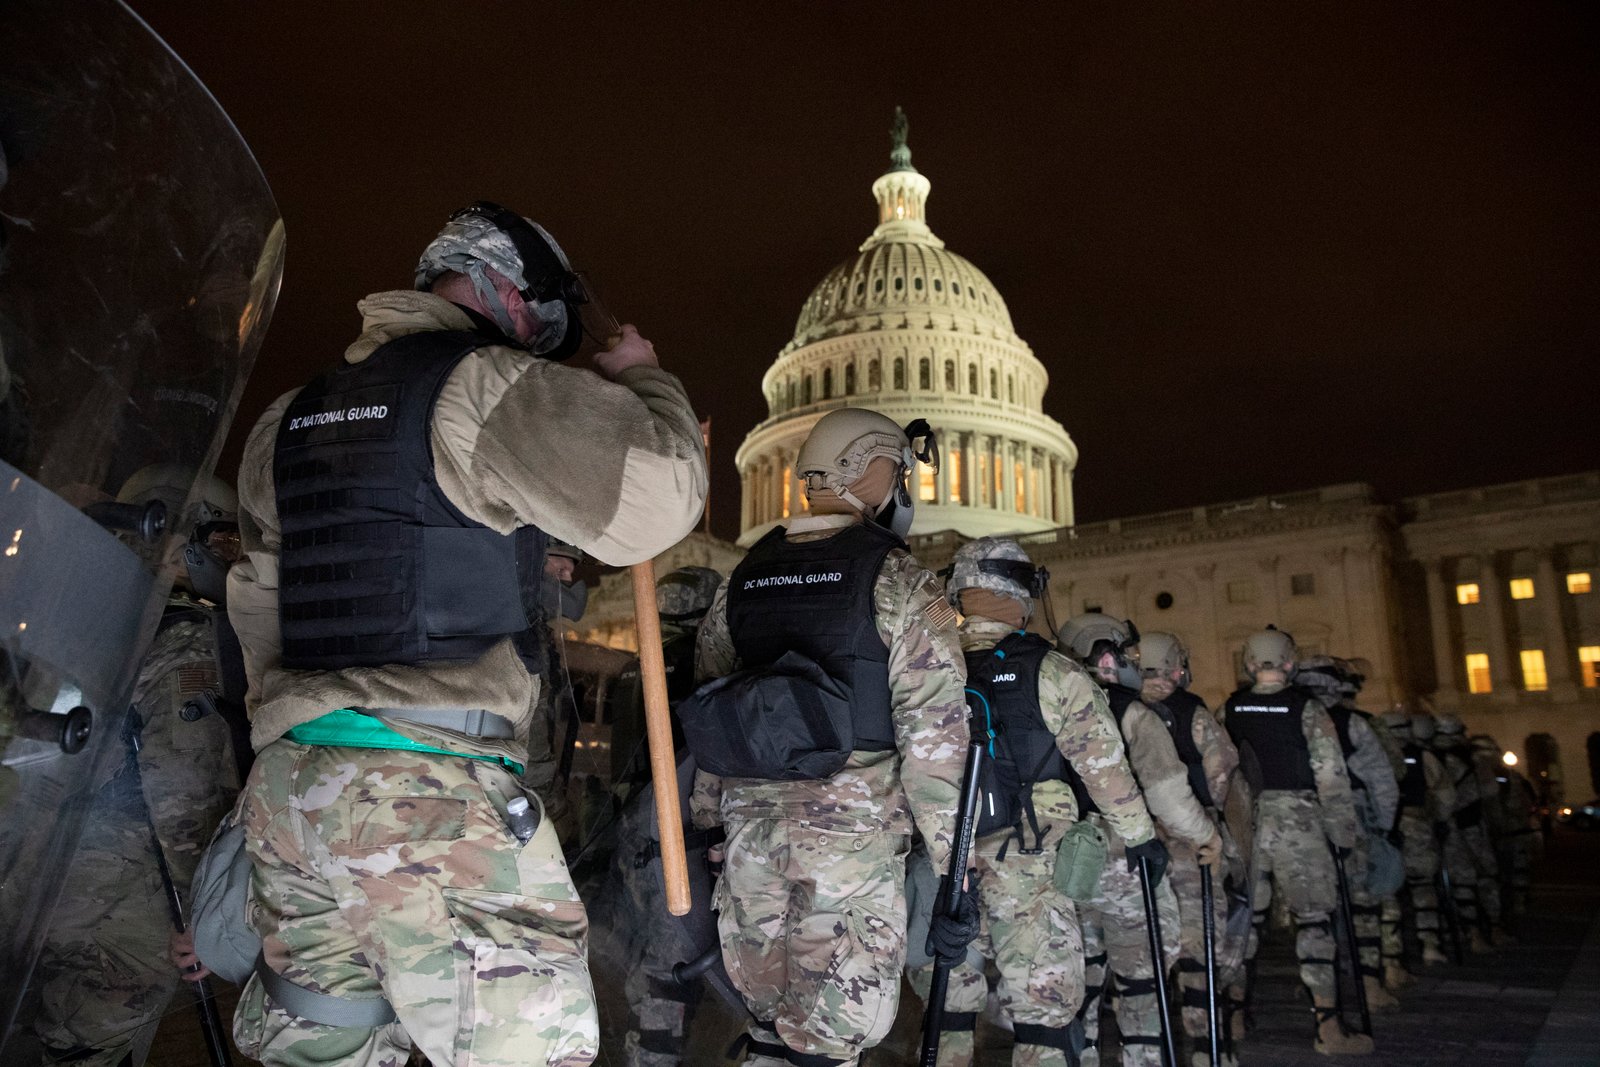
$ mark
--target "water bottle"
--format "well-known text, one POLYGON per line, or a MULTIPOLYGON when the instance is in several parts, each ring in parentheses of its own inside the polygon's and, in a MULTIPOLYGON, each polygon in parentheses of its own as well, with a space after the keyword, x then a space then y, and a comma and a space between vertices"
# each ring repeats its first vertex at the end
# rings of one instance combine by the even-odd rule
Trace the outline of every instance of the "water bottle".
POLYGON ((539 815, 533 811, 528 799, 519 795, 508 802, 506 810, 507 825, 520 842, 525 845, 534 835, 540 822, 539 815))

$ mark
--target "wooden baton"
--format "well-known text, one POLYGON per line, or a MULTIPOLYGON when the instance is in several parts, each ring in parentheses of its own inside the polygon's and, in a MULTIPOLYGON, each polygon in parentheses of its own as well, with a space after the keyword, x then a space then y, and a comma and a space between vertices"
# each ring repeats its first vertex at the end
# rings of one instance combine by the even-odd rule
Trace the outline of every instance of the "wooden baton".
POLYGON ((692 904, 681 818, 676 759, 671 726, 660 623, 655 596, 654 561, 648 560, 630 566, 634 598, 641 681, 643 688, 647 735, 668 911, 675 916, 687 915, 692 904))

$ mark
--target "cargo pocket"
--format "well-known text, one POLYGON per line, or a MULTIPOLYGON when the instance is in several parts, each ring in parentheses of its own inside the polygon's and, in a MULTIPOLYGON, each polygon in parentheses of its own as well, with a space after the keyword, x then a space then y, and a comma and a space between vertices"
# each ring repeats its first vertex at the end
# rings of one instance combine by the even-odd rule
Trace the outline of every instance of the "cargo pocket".
POLYGON ((873 910, 852 907, 844 912, 845 938, 838 946, 806 1015, 838 1040, 859 1048, 877 1045, 892 1028, 898 1002, 900 976, 904 966, 905 950, 904 932, 873 910))
POLYGON ((465 1051, 464 1064, 498 1067, 505 1062, 545 1063, 555 1067, 590 1063, 598 1053, 598 1019, 592 986, 584 955, 588 922, 581 901, 548 899, 520 894, 446 888, 442 891, 456 938, 459 1009, 456 1049, 465 1051))

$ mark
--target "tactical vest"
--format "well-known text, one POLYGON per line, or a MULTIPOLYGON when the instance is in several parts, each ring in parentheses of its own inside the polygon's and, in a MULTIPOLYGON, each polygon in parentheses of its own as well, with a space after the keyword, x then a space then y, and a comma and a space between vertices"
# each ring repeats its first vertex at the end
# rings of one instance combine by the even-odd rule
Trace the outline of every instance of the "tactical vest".
POLYGON ((785 527, 776 527, 757 542, 731 575, 727 603, 729 627, 742 669, 772 666, 785 652, 797 652, 809 657, 849 691, 854 728, 854 750, 887 751, 896 748, 891 711, 887 647, 877 629, 874 588, 888 552, 904 544, 896 535, 873 523, 857 523, 825 538, 798 542, 785 540, 785 527))
POLYGON ((1248 687, 1238 691, 1224 704, 1227 729, 1236 746, 1250 745, 1260 765, 1263 790, 1315 791, 1316 783, 1310 761, 1309 747, 1303 728, 1303 711, 1311 694, 1297 687, 1288 687, 1272 694, 1254 693, 1248 687))
POLYGON ((696 643, 696 633, 692 631, 680 631, 668 637, 663 644, 663 656, 669 705, 674 707, 695 690, 694 675, 694 663, 696 643))
POLYGON ((986 762, 976 835, 981 836, 1006 828, 1019 828, 1025 814, 1037 842, 1043 836, 1031 803, 1032 786, 1043 781, 1065 781, 1073 793, 1080 817, 1098 811, 1078 773, 1060 753, 1055 734, 1045 725, 1040 704, 1038 682, 1043 662, 1054 646, 1036 634, 1010 634, 994 648, 967 651, 968 703, 973 715, 971 726, 973 737, 991 737, 991 759, 986 762))
POLYGON ((1176 689, 1167 699, 1152 706, 1169 729, 1178 755, 1185 765, 1191 789, 1203 807, 1216 807, 1210 792, 1202 755, 1194 739, 1193 726, 1196 712, 1209 713, 1203 701, 1186 689, 1176 689))
POLYGON ((543 669, 544 639, 539 593, 546 536, 531 526, 506 536, 466 516, 446 496, 436 481, 431 443, 432 416, 441 388, 461 359, 491 340, 467 332, 427 331, 387 342, 360 363, 344 364, 314 379, 292 400, 278 428, 274 465, 277 508, 281 531, 279 606, 285 668, 307 670, 473 660, 510 635, 531 672, 543 669))
POLYGON ((1425 808, 1428 788, 1424 766, 1424 747, 1414 742, 1409 742, 1402 746, 1404 765, 1404 771, 1399 780, 1400 802, 1401 807, 1418 808, 1425 808))

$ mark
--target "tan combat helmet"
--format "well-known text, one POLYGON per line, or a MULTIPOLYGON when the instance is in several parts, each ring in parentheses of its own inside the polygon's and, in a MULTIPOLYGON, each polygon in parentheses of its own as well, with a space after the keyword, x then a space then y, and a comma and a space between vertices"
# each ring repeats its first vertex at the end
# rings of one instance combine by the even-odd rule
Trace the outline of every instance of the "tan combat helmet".
POLYGON ((818 421, 798 451, 795 472, 806 484, 808 494, 827 489, 866 517, 874 519, 903 538, 910 528, 914 506, 906 477, 919 458, 937 470, 937 449, 931 431, 921 419, 911 425, 924 445, 922 453, 914 452, 910 435, 895 422, 880 413, 862 408, 840 408, 826 414, 818 421), (855 492, 873 460, 883 458, 895 464, 890 489, 880 501, 865 501, 855 492))
POLYGON ((657 581, 655 593, 658 611, 663 622, 689 627, 697 625, 709 609, 723 578, 715 569, 699 566, 686 566, 668 573, 657 581))
POLYGON ((186 537, 194 527, 220 522, 237 523, 238 504, 237 495, 231 486, 212 474, 197 476, 193 468, 166 463, 149 465, 137 471, 124 482, 117 495, 118 503, 145 504, 158 500, 166 506, 168 528, 186 537), (197 500, 191 514, 182 514, 182 508, 192 485, 196 487, 197 500))
POLYGON ((1293 637, 1286 632, 1269 625, 1266 629, 1250 636, 1245 643, 1243 651, 1244 667, 1253 676, 1263 669, 1282 670, 1289 678, 1294 676, 1297 652, 1293 637))
POLYGON ((1137 655, 1141 673, 1146 677, 1161 675, 1171 671, 1180 671, 1179 677, 1176 683, 1179 688, 1187 688, 1192 682, 1188 651, 1178 636, 1169 632, 1152 631, 1141 635, 1137 648, 1137 655))
POLYGON ((1070 618, 1058 633, 1058 645, 1094 673, 1098 674, 1097 662, 1108 652, 1114 653, 1116 683, 1137 691, 1142 682, 1139 669, 1138 648, 1140 638, 1137 628, 1129 621, 1120 621, 1102 613, 1085 613, 1070 618))

